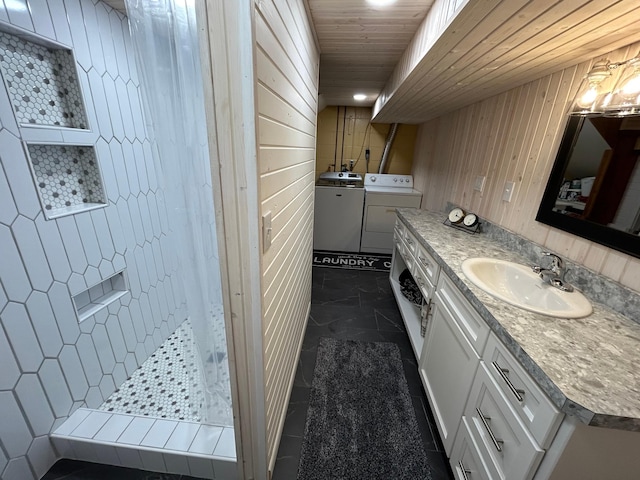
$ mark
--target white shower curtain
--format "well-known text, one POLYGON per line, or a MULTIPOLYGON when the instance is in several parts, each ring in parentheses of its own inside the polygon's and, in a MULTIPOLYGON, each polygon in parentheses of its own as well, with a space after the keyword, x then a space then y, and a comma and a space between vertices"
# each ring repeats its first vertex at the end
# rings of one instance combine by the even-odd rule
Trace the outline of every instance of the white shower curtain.
POLYGON ((168 241, 174 252, 178 274, 183 283, 177 287, 183 290, 187 310, 199 354, 200 390, 206 392, 201 415, 203 422, 229 426, 233 425, 224 323, 222 313, 222 298, 212 189, 195 10, 193 0, 126 0, 126 4, 147 121, 155 142, 153 146, 172 236, 168 241))

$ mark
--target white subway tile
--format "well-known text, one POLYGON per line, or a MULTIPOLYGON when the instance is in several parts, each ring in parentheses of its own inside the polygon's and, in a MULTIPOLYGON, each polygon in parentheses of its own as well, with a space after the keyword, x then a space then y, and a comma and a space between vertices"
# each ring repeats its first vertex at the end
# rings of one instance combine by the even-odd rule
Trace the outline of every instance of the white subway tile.
POLYGON ((128 353, 125 359, 124 365, 127 372, 128 376, 131 376, 133 373, 138 367, 138 363, 136 359, 135 355, 133 352, 129 352, 131 353, 128 353))
POLYGON ((62 339, 56 324, 56 320, 48 298, 44 292, 33 291, 26 303, 27 310, 31 319, 31 322, 43 352, 45 356, 52 357, 57 357, 61 350, 63 345, 62 339))
POLYGON ((134 416, 122 415, 114 413, 102 427, 93 437, 95 440, 105 442, 116 442, 134 418, 134 416))
POLYGON ((3 420, 0 424, 0 438, 10 458, 22 455, 27 451, 32 440, 32 435, 21 411, 15 400, 13 393, 9 391, 2 391, 0 394, 0 410, 2 413, 3 420))
POLYGON ((104 209, 110 234, 112 239, 115 251, 114 255, 111 260, 112 260, 115 271, 120 271, 125 268, 124 258, 120 253, 124 252, 126 248, 126 240, 122 228, 116 204, 112 204, 109 208, 104 209))
POLYGON ((183 452, 187 452, 198 432, 200 425, 196 423, 186 422, 179 422, 179 423, 173 432, 165 445, 165 449, 170 450, 174 450, 183 452))
POLYGON ((143 290, 150 284, 150 280, 146 263, 144 255, 143 247, 137 247, 134 252, 137 268, 138 273, 143 290))
MULTIPOLYGON (((112 202, 116 202, 119 194, 116 174, 114 168, 114 164, 109 146, 102 137, 96 142, 96 155, 100 163, 107 198, 112 202)), ((108 207, 103 210, 108 210, 108 207)))
POLYGON ((85 281, 83 276, 77 273, 72 273, 68 281, 67 285, 72 296, 73 295, 77 295, 87 289, 87 285, 85 281))
POLYGON ((50 431, 53 425, 55 418, 39 380, 37 374, 23 374, 15 388, 15 393, 27 420, 36 436, 47 435, 50 431))
POLYGON ((76 459, 90 462, 94 463, 98 462, 98 456, 95 449, 95 444, 88 442, 80 441, 73 439, 75 440, 71 440, 73 448, 75 453, 76 459))
POLYGON ((8 340, 5 335, 4 330, 0 327, 0 364, 2 367, 0 370, 0 390, 12 390, 20 376, 20 371, 16 362, 16 360, 12 353, 8 340))
MULTIPOLYGON (((117 363, 112 374, 115 383, 118 387, 122 386, 127 379, 128 375, 124 366, 124 359, 122 363, 117 363)), ((126 359, 126 354, 125 357, 126 359)))
POLYGON ((42 245, 33 221, 32 221, 20 215, 14 222, 12 226, 14 237, 33 288, 42 291, 47 291, 53 280, 42 245))
POLYGON ((106 8, 103 3, 96 4, 96 11, 98 23, 98 30, 102 44, 102 48, 104 57, 106 71, 114 77, 118 75, 118 70, 117 66, 116 55, 113 44, 109 16, 106 8))
POLYGON ((75 346, 69 345, 65 345, 62 350, 58 358, 64 375, 72 397, 76 401, 83 400, 88 389, 88 384, 86 380, 84 372, 82 368, 80 358, 76 350, 75 346))
MULTIPOLYGON (((128 352, 133 352, 137 343, 136 338, 136 334, 133 325, 128 307, 123 306, 118 317, 120 325, 125 341, 126 349, 128 353, 125 357, 125 361, 129 357, 130 353, 128 352)), ((129 374, 129 370, 127 367, 127 371, 129 374)))
MULTIPOLYGON (((8 23, 9 22, 9 18, 3 1, 0 1, 0 20, 4 21, 8 23)), ((0 472, 4 467, 4 465, 1 469, 0 467, 0 472)))
POLYGON ((29 9, 31 14, 31 18, 34 26, 35 32, 50 39, 55 39, 55 33, 46 0, 28 0, 29 9))
POLYGON ((148 356, 145 347, 143 343, 139 343, 136 347, 135 354, 137 362, 141 365, 147 360, 148 356))
POLYGON ((143 467, 147 470, 158 472, 164 472, 166 469, 163 456, 161 452, 142 449, 139 453, 143 464, 143 467))
POLYGON ((147 196, 144 194, 140 194, 138 197, 138 202, 140 209, 141 216, 145 239, 149 242, 153 241, 154 235, 150 214, 149 206, 147 202, 147 196))
POLYGON ((124 159, 128 181, 131 191, 136 193, 136 196, 140 190, 140 186, 138 181, 136 165, 136 156, 135 145, 125 140, 122 145, 124 159))
POLYGON ((33 31, 33 24, 26 0, 12 0, 10 1, 5 1, 5 6, 10 22, 14 25, 28 30, 33 31))
MULTIPOLYGON (((98 269, 100 273, 101 278, 107 278, 113 276, 115 272, 115 270, 111 262, 107 260, 103 259, 100 264, 98 269)), ((117 309, 119 308, 119 304, 111 303, 109 306, 109 313, 117 313, 117 309), (115 311, 111 311, 114 309, 115 307, 115 311)))
POLYGON ((5 330, 9 342, 12 346, 22 372, 36 372, 40 366, 44 358, 35 334, 31 326, 24 304, 10 303, 4 309, 2 317, 5 330))
POLYGON ((98 462, 104 464, 109 465, 113 465, 120 466, 120 460, 115 447, 113 446, 101 444, 95 444, 94 447, 97 457, 98 462))
POLYGON ((111 417, 110 413, 93 410, 70 434, 70 436, 88 439, 92 439, 97 433, 111 417))
MULTIPOLYGON (((49 469, 56 461, 58 459, 48 436, 41 436, 34 439, 27 453, 27 457, 38 479, 46 474, 49 469)), ((0 463, 0 472, 2 468, 1 461, 0 463)))
MULTIPOLYGON (((112 262, 115 270, 117 271, 121 271, 126 268, 126 263, 125 258, 122 254, 118 253, 116 254, 115 254, 112 262)), ((124 247, 123 247, 121 251, 125 250, 126 246, 124 247)), ((121 298, 121 302, 125 301, 126 300, 121 298)), ((113 242, 116 243, 116 248, 118 243, 118 242, 113 242)))
POLYGON ((72 46, 72 41, 65 9, 64 6, 63 0, 47 0, 56 38, 58 42, 70 47, 72 46))
POLYGON ((122 116, 123 126, 123 132, 125 136, 129 141, 133 141, 135 138, 135 128, 126 86, 122 78, 117 78, 115 81, 115 85, 120 112, 122 116))
POLYGON ((115 366, 115 359, 111 347, 106 329, 104 325, 96 325, 92 333, 92 337, 99 360, 104 374, 110 374, 115 366))
POLYGON ((38 375, 53 411, 55 417, 65 417, 70 413, 73 403, 73 399, 65 381, 65 379, 57 360, 53 359, 45 359, 41 367, 38 375))
POLYGON ((165 420, 157 420, 142 441, 140 445, 162 449, 179 423, 175 421, 165 420))
POLYGON ((144 318, 142 312, 139 299, 133 299, 128 308, 129 308, 131 315, 133 325, 136 333, 136 337, 138 342, 142 342, 146 336, 146 327, 144 322, 144 318))
POLYGON ((124 34, 123 29, 125 29, 128 34, 128 23, 126 19, 123 21, 115 10, 110 12, 111 36, 116 54, 116 63, 117 61, 119 75, 126 81, 130 78, 129 69, 129 65, 127 59, 127 53, 124 40, 124 34))
POLYGON ((206 425, 201 425, 199 430, 190 447, 189 452, 198 454, 209 455, 213 454, 215 448, 222 433, 223 429, 222 427, 206 425))
POLYGON ((119 193, 122 198, 127 199, 130 195, 131 190, 125 164, 125 156, 122 150, 126 151, 128 143, 126 142, 122 145, 116 141, 111 141, 109 145, 113 166, 115 172, 119 193))
POLYGON ((81 0, 84 23, 88 38, 88 44, 91 60, 92 67, 102 76, 106 71, 104 60, 104 55, 102 49, 102 44, 99 33, 99 29, 95 6, 91 0, 81 0))
POLYGON ((116 390, 116 386, 111 374, 103 376, 99 386, 100 391, 103 399, 109 398, 116 390))
POLYGON ((130 197, 127 201, 137 245, 142 246, 146 240, 139 205, 136 197, 130 197))
POLYGON ((190 473, 192 476, 204 478, 215 478, 214 473, 213 464, 211 460, 204 458, 191 456, 188 457, 188 461, 190 469, 190 473))
POLYGON ((113 131, 109 117, 110 114, 105 94, 101 76, 93 69, 87 73, 93 105, 95 112, 95 117, 97 121, 97 127, 94 125, 94 129, 98 129, 102 137, 109 141, 110 141, 113 136, 113 131))
MULTIPOLYGON (((74 216, 78 230, 85 253, 89 265, 97 267, 102 259, 102 257, 90 214, 90 212, 86 212, 74 216)), ((89 285, 94 284, 87 279, 89 285)))
POLYGON ((73 43, 73 49, 77 61, 86 72, 91 68, 91 58, 80 2, 77 0, 64 0, 64 3, 66 11, 73 43))
POLYGON ((135 61, 135 57, 134 50, 131 39, 129 29, 123 24, 123 29, 124 43, 127 53, 126 58, 128 63, 129 69, 129 74, 132 82, 136 85, 139 83, 138 78, 137 66, 135 61))
POLYGON ((109 260, 114 256, 115 250, 109 229, 109 227, 104 209, 95 210, 90 213, 101 254, 101 258, 109 260))
POLYGON ((189 475, 190 473, 189 467, 187 459, 184 455, 180 454, 176 454, 165 452, 163 454, 166 470, 168 473, 184 475, 189 475))
MULTIPOLYGON (((148 297, 148 293, 143 292, 140 296, 140 305, 145 325, 145 329, 148 335, 151 335, 155 327, 153 315, 148 297)), ((152 346, 146 345, 145 347, 149 355, 156 349, 152 346), (149 350, 151 347, 151 351, 149 350)))
POLYGON ((24 302, 28 297, 32 289, 18 250, 15 243, 9 227, 0 224, 0 251, 3 253, 0 256, 0 278, 4 287, 9 300, 24 302))
POLYGON ((62 425, 55 429, 54 434, 61 436, 66 436, 70 435, 72 431, 76 428, 88 417, 91 412, 91 410, 83 408, 80 408, 72 414, 69 417, 62 425))
POLYGON ((128 95, 132 117, 135 129, 135 137, 139 140, 145 139, 147 134, 145 125, 145 121, 139 91, 139 89, 133 81, 127 82, 128 95))
POLYGON ((230 460, 214 459, 213 463, 215 474, 215 478, 218 478, 226 480, 237 480, 238 478, 237 462, 234 460, 230 460))
POLYGON ((5 172, 9 186, 12 192, 16 207, 20 213, 30 219, 34 219, 42 210, 31 173, 28 165, 22 145, 18 139, 6 130, 0 131, 0 144, 2 147, 3 158, 10 158, 16 160, 4 163, 5 172))
POLYGON ((127 353, 127 349, 117 316, 113 315, 110 315, 106 325, 108 335, 116 362, 123 362, 127 353))
POLYGON ((67 216, 55 220, 58 226, 67 254, 71 267, 74 272, 80 273, 84 272, 88 264, 82 245, 82 242, 73 216, 67 216))
POLYGON ((130 468, 139 469, 143 469, 142 461, 139 454, 137 450, 131 448, 121 447, 116 447, 117 454, 120 460, 120 465, 130 468))
MULTIPOLYGON (((7 88, 0 88, 0 125, 16 137, 20 135, 14 112, 9 99, 7 88)), ((0 13, 2 10, 2 3, 0 3, 0 13)))
POLYGON ((67 344, 75 344, 80 334, 78 323, 77 315, 67 287, 63 284, 55 281, 48 292, 51 305, 55 316, 57 320, 57 324, 64 343, 67 344))
POLYGON ((118 443, 139 445, 143 439, 147 434, 155 422, 154 419, 142 417, 135 417, 118 439, 118 443))
POLYGON ((21 480, 28 479, 33 477, 33 475, 26 459, 26 457, 20 457, 9 460, 2 477, 3 480, 21 480))
POLYGON ((45 252, 49 266, 51 270, 54 279, 64 283, 68 281, 71 274, 71 268, 57 225, 55 221, 46 221, 43 216, 39 215, 36 220, 35 224, 45 252))
POLYGON ((102 78, 105 93, 107 100, 107 104, 114 136, 120 142, 125 139, 123 122, 118 101, 117 93, 114 80, 108 71, 102 78))
POLYGON ((81 334, 76 346, 78 353, 80 357, 85 375, 90 386, 97 386, 99 383, 102 376, 102 369, 92 340, 90 334, 81 334))
POLYGON ((236 458, 236 448, 234 432, 234 428, 225 427, 213 452, 214 456, 221 457, 236 458))
POLYGON ((104 402, 104 398, 100 389, 99 386, 91 386, 88 391, 85 400, 87 407, 93 409, 98 409, 103 402, 104 402))
MULTIPOLYGON (((117 201, 116 207, 121 225, 123 235, 126 242, 127 250, 130 251, 137 245, 135 235, 127 201, 122 198, 117 201)), ((129 265, 127 265, 128 269, 129 265)))

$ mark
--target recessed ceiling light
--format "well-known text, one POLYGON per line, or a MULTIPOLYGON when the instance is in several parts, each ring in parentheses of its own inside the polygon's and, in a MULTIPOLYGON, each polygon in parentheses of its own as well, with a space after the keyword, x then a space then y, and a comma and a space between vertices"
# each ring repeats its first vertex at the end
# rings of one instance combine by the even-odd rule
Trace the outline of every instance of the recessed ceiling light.
POLYGON ((359 101, 361 101, 366 100, 367 96, 364 94, 357 94, 353 95, 354 100, 359 101))
POLYGON ((389 5, 393 3, 395 3, 396 0, 367 0, 367 3, 371 4, 369 5, 380 6, 384 6, 389 5))

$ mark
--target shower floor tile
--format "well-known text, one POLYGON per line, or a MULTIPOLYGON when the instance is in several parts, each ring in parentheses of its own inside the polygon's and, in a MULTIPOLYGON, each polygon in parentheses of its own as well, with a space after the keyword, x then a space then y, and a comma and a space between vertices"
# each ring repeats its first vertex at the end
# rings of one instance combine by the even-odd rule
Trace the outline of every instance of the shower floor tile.
POLYGON ((190 322, 186 320, 131 376, 99 408, 99 410, 162 418, 200 422, 202 409, 205 401, 203 389, 201 387, 196 347, 190 322))

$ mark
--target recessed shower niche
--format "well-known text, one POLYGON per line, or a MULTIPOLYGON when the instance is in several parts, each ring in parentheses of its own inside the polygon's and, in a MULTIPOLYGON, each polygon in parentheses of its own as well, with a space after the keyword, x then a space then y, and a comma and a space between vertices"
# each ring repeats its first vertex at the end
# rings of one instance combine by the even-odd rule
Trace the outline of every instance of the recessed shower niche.
POLYGON ((72 50, 47 42, 47 46, 27 39, 22 35, 18 36, 0 31, 0 70, 5 80, 17 121, 23 125, 33 126, 37 125, 83 129, 88 129, 87 120, 78 78, 74 56, 72 50))
POLYGON ((27 143, 26 147, 35 183, 45 215, 49 219, 102 207, 107 205, 99 164, 93 146, 81 146, 34 144, 27 143))

